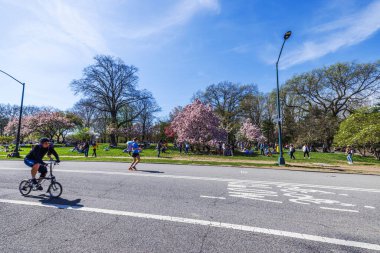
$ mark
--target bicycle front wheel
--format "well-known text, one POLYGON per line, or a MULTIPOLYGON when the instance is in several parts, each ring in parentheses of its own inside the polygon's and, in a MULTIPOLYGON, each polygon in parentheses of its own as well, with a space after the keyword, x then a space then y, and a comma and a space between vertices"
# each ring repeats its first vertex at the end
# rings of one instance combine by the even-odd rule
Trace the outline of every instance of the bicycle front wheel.
POLYGON ((51 183, 48 189, 48 193, 50 194, 50 197, 55 198, 59 198, 62 193, 63 189, 61 184, 57 182, 52 182, 54 183, 51 183))
POLYGON ((19 190, 22 195, 25 196, 29 194, 31 192, 32 188, 30 183, 29 180, 22 180, 19 186, 19 190))

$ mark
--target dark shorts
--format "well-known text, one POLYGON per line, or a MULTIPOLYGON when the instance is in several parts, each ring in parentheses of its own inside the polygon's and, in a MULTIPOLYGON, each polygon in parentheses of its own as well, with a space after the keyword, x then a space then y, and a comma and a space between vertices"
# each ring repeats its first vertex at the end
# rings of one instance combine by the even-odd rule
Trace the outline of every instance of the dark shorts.
POLYGON ((133 157, 135 158, 140 156, 139 153, 133 153, 132 156, 133 157))
POLYGON ((37 162, 33 160, 29 159, 24 159, 24 164, 28 166, 29 167, 33 167, 37 162))
MULTIPOLYGON (((27 166, 32 168, 34 165, 38 163, 38 162, 35 161, 30 159, 24 159, 25 166, 26 164, 27 166)), ((38 172, 42 174, 46 174, 47 173, 47 169, 46 166, 44 166, 40 165, 38 171, 38 172)))

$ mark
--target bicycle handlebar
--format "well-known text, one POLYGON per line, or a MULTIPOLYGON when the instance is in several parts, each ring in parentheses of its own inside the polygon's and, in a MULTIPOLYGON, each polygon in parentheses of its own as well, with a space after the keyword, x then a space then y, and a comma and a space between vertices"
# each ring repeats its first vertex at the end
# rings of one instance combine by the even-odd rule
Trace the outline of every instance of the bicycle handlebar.
POLYGON ((60 163, 55 160, 48 160, 50 161, 45 161, 45 163, 50 164, 57 165, 60 163))

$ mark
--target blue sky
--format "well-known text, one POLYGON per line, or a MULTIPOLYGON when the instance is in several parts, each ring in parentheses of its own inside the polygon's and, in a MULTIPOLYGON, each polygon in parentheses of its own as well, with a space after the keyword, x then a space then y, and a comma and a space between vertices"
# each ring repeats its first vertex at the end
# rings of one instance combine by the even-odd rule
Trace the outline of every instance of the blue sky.
MULTIPOLYGON (((280 77, 281 82, 295 74, 338 62, 350 61, 365 62, 380 60, 380 0, 373 0, 190 0, 91 0, 72 1, 68 0, 0 0, 0 69, 8 72, 27 84, 25 104, 52 106, 62 109, 69 109, 80 98, 74 96, 69 87, 70 81, 81 77, 82 69, 93 62, 93 56, 97 54, 108 54, 122 58, 126 64, 132 64, 139 68, 139 87, 151 90, 163 110, 160 115, 164 116, 175 106, 188 104, 194 92, 211 84, 226 80, 241 83, 256 83, 261 91, 266 92, 275 88, 275 61, 281 45, 283 33, 290 29, 294 33, 287 43, 280 64, 281 68, 280 77)), ((0 74, 0 103, 19 104, 21 87, 6 76, 0 74)))

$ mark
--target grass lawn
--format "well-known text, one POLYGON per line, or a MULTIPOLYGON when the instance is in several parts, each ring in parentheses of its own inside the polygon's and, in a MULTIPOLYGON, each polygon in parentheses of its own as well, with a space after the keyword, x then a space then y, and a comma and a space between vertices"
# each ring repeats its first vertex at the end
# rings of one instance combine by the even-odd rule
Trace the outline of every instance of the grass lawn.
MULTIPOLYGON (((208 165, 229 166, 256 167, 278 167, 276 163, 279 155, 274 155, 270 157, 263 156, 256 154, 249 156, 237 152, 234 157, 228 156, 207 155, 191 154, 180 154, 178 150, 173 149, 173 147, 169 147, 168 153, 163 153, 160 158, 157 158, 157 154, 153 145, 151 148, 145 149, 141 152, 142 162, 151 163, 186 164, 208 165)), ((302 151, 297 150, 295 154, 297 160, 290 160, 287 151, 284 155, 287 163, 286 169, 302 169, 330 171, 340 171, 358 173, 380 174, 380 162, 373 157, 362 157, 359 155, 354 155, 354 166, 348 166, 346 160, 346 155, 343 153, 321 153, 317 152, 311 153, 311 159, 304 159, 302 151)), ((84 154, 76 152, 72 152, 72 147, 55 147, 61 158, 61 160, 96 161, 130 162, 132 158, 126 153, 122 153, 125 148, 125 144, 120 144, 118 148, 112 148, 108 151, 104 151, 108 144, 101 144, 97 150, 98 158, 91 157, 92 151, 90 148, 89 157, 85 159, 84 154)), ((22 147, 21 155, 24 156, 29 152, 30 147, 22 147)), ((5 151, 0 151, 0 159, 7 159, 5 151)))

